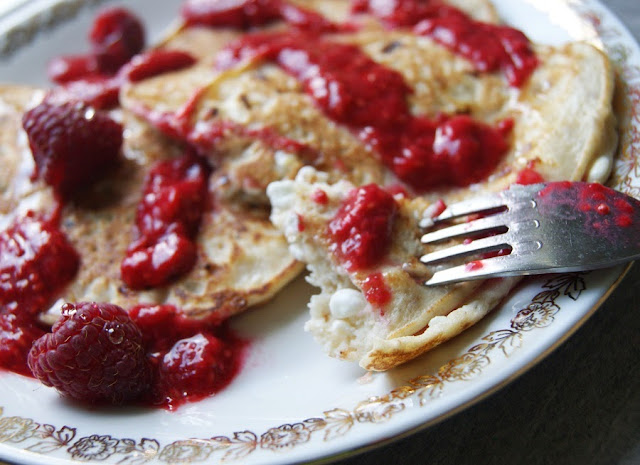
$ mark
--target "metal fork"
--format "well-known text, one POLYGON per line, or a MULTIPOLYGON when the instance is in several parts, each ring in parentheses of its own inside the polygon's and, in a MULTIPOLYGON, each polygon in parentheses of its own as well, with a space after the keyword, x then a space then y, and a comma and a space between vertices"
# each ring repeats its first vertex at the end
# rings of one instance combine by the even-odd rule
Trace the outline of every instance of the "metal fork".
POLYGON ((425 244, 434 244, 453 239, 467 239, 460 243, 425 254, 419 260, 426 264, 437 264, 458 257, 477 256, 465 264, 436 271, 425 285, 437 285, 483 278, 579 271, 608 267, 640 258, 640 201, 598 184, 561 182, 512 187, 505 191, 449 205, 438 217, 422 219, 420 227, 429 231, 420 240, 425 244), (457 223, 442 229, 435 229, 444 223, 458 220, 470 215, 479 215, 479 218, 457 223))

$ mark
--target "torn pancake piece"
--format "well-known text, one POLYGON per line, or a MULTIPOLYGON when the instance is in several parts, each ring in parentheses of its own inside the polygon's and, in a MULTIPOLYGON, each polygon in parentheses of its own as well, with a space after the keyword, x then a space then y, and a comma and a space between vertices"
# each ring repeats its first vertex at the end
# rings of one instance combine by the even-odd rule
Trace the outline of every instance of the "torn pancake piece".
MULTIPOLYGON (((367 370, 387 370, 411 359, 458 334, 485 316, 514 285, 517 279, 470 282, 438 287, 426 287, 422 283, 436 268, 423 265, 417 259, 423 252, 418 222, 430 203, 421 198, 411 199, 397 195, 393 197, 397 210, 391 222, 391 234, 387 237, 374 238, 373 248, 389 250, 373 264, 367 263, 362 266, 353 266, 339 250, 361 248, 363 244, 336 243, 332 229, 346 202, 358 188, 346 181, 328 184, 326 175, 309 167, 301 168, 295 180, 288 180, 272 183, 267 191, 272 204, 271 221, 284 232, 294 257, 306 263, 310 273, 308 281, 321 289, 320 294, 314 295, 309 304, 311 317, 305 327, 331 356, 350 361, 356 361, 367 370)), ((359 206, 371 212, 374 206, 359 206)))

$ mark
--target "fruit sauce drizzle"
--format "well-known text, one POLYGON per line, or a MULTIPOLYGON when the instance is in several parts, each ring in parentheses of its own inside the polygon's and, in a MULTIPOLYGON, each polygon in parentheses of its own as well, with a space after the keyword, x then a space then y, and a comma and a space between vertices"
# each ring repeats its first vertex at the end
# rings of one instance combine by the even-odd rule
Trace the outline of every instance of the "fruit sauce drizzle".
POLYGON ((131 243, 121 264, 121 277, 130 289, 145 289, 164 286, 193 269, 197 259, 197 246, 195 241, 203 213, 208 205, 208 180, 209 168, 204 160, 189 152, 181 157, 156 163, 147 177, 143 191, 142 200, 138 206, 134 231, 135 240, 131 243))
MULTIPOLYGON (((51 62, 47 73, 57 85, 35 113, 23 119, 36 163, 37 174, 54 188, 61 204, 56 215, 44 219, 32 213, 17 219, 0 237, 0 367, 29 376, 34 372, 44 384, 56 386, 62 394, 82 402, 134 402, 173 409, 182 403, 206 397, 225 387, 240 370, 247 345, 222 320, 192 320, 174 306, 141 306, 125 311, 110 304, 81 303, 64 305, 62 316, 49 332, 38 317, 73 278, 82 261, 57 226, 63 205, 85 188, 78 180, 99 180, 117 160, 122 138, 111 144, 102 141, 102 156, 94 163, 85 163, 78 172, 65 169, 77 163, 75 127, 88 126, 98 141, 119 126, 100 110, 117 106, 120 85, 193 65, 195 59, 185 52, 154 50, 141 54, 145 35, 141 22, 124 8, 111 8, 98 15, 89 33, 90 53, 57 57, 51 62), (114 358, 123 340, 117 334, 132 334, 129 346, 144 352, 135 384, 114 382, 123 392, 90 393, 72 382, 49 377, 48 361, 65 363, 69 355, 90 374, 128 373, 131 367, 114 358), (46 153, 47 118, 66 128, 55 153, 46 153), (102 351, 109 356, 88 361, 84 354, 102 351), (72 347, 60 342, 62 333, 79 342, 72 347), (64 105, 72 116, 70 125, 61 119, 64 105), (97 331, 99 338, 75 337, 97 331)), ((332 120, 347 127, 402 180, 418 192, 444 185, 464 186, 488 176, 507 150, 512 121, 507 119, 492 127, 464 115, 414 116, 406 103, 412 91, 400 74, 373 61, 356 46, 331 42, 329 34, 357 30, 357 22, 337 25, 313 11, 279 0, 238 0, 229 2, 186 0, 181 11, 185 26, 231 27, 248 32, 220 53, 216 62, 221 69, 246 61, 271 61, 299 80, 316 105, 332 120), (255 32, 256 28, 275 22, 285 22, 290 28, 273 32, 255 32)), ((164 285, 189 270, 195 260, 197 229, 206 205, 208 162, 189 151, 184 157, 159 163, 150 173, 136 218, 134 240, 122 262, 122 278, 131 288, 141 289, 164 285)), ((388 29, 405 28, 429 37, 470 60, 479 72, 503 71, 510 85, 521 87, 538 63, 524 34, 511 28, 481 23, 438 0, 354 0, 352 14, 367 13, 378 17, 388 29)), ((391 194, 373 185, 354 190, 331 223, 329 234, 339 257, 351 270, 365 270, 385 259, 397 206, 391 194)), ((201 153, 214 150, 219 140, 230 132, 261 141, 274 148, 293 151, 311 163, 318 153, 267 128, 250 130, 230 121, 195 127, 191 124, 197 96, 177 114, 158 114, 141 110, 151 123, 201 153)), ((380 309, 392 298, 381 274, 370 274, 366 281, 366 298, 380 309)), ((91 141, 82 140, 82 148, 92 151, 91 141)), ((313 201, 326 201, 320 194, 313 201)))

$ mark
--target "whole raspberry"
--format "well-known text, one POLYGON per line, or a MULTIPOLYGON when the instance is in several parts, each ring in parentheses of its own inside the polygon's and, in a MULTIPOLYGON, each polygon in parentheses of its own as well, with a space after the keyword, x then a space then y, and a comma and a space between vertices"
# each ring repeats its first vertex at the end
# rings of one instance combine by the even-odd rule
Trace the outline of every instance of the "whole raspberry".
POLYGON ((50 95, 41 103, 24 114, 22 122, 28 137, 36 167, 36 174, 40 176, 62 196, 67 197, 99 179, 117 162, 122 144, 122 126, 110 118, 108 114, 99 111, 79 100, 63 100, 50 95))
POLYGON ((130 318, 125 310, 115 305, 103 303, 79 303, 75 305, 65 304, 62 309, 63 317, 52 327, 52 331, 34 342, 28 357, 28 365, 35 377, 47 386, 54 387, 64 396, 87 403, 107 403, 118 404, 138 398, 150 389, 151 371, 142 341, 141 331, 130 318))
POLYGON ((47 308, 57 293, 66 286, 76 273, 80 263, 80 258, 74 248, 52 220, 43 218, 30 211, 23 216, 18 217, 4 231, 0 232, 0 313, 8 312, 26 316, 34 317, 47 308))
POLYGON ((93 23, 89 36, 92 46, 92 51, 97 60, 98 68, 105 73, 114 73, 143 49, 145 41, 144 27, 136 16, 125 8, 107 8, 99 13, 93 23))

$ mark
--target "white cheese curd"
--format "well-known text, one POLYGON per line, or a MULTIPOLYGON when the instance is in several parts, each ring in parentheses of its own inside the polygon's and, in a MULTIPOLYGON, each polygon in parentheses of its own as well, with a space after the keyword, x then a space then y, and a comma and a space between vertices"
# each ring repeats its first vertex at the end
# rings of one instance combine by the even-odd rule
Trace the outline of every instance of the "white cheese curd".
POLYGON ((297 235, 300 230, 300 219, 298 215, 294 213, 286 215, 284 223, 284 233, 287 238, 293 238, 297 235))
POLYGON ((310 183, 319 182, 328 182, 328 174, 320 171, 316 171, 313 167, 309 166, 303 166, 298 172, 296 176, 296 181, 301 182, 306 182, 310 183))
POLYGON ((353 317, 359 314, 365 307, 367 303, 362 293, 358 290, 345 288, 337 291, 331 296, 329 303, 329 308, 332 315, 336 318, 343 319, 353 317))

